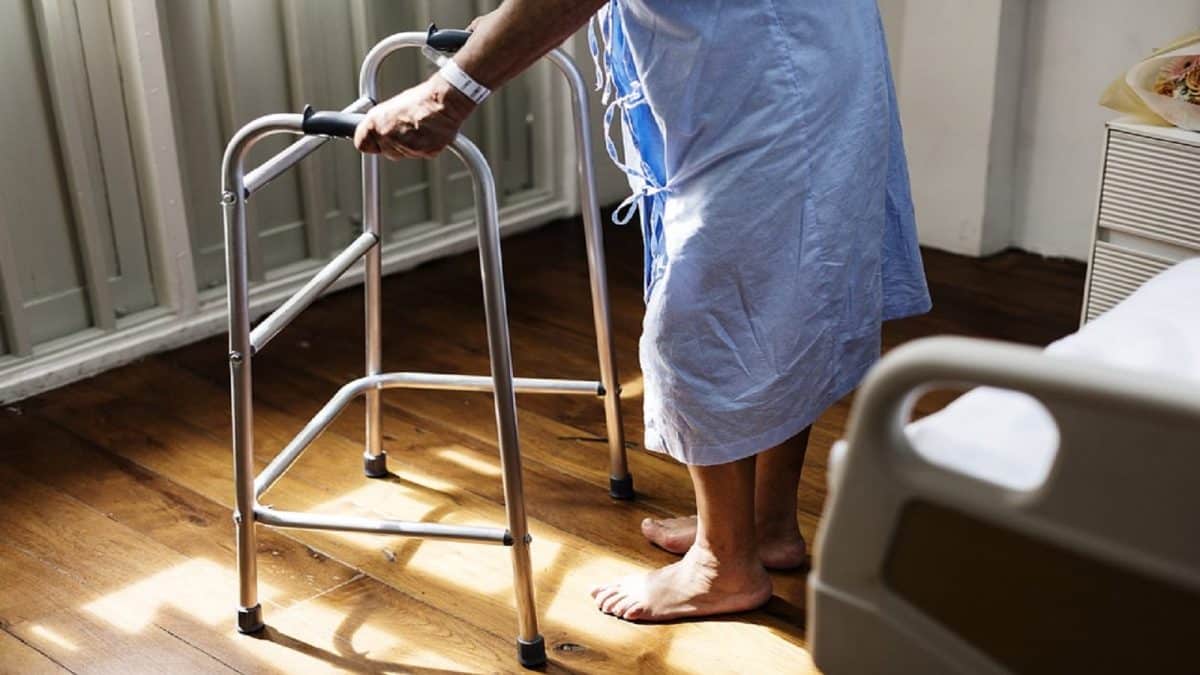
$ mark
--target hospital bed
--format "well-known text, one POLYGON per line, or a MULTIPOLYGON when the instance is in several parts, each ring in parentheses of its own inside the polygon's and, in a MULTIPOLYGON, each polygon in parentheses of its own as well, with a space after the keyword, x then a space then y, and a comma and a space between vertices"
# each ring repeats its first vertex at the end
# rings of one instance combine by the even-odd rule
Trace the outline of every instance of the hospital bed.
POLYGON ((809 579, 808 628, 814 660, 825 673, 1001 673, 1200 672, 1200 661, 1189 649, 1200 635, 1200 259, 1180 263, 1146 284, 1123 303, 1045 350, 963 338, 930 338, 896 349, 870 374, 855 403, 846 438, 831 456, 830 493, 817 537, 814 569, 809 579), (937 414, 909 423, 915 400, 931 389, 975 387, 937 414))

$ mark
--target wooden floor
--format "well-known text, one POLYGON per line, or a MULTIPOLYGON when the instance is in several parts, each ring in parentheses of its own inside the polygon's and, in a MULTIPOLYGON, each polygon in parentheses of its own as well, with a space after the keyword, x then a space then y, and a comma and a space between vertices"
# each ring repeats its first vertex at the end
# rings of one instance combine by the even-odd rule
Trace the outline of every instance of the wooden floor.
MULTIPOLYGON (((0 410, 0 672, 62 672, 489 672, 513 670, 515 621, 506 548, 260 528, 259 568, 267 631, 257 640, 233 631, 235 590, 225 338, 218 336, 0 410)), ((803 574, 775 574, 775 596, 764 609, 744 616, 662 626, 632 625, 596 613, 586 592, 591 584, 672 560, 642 541, 637 524, 646 516, 691 513, 693 499, 682 467, 640 450, 641 405, 635 353, 642 311, 640 238, 636 228, 609 228, 610 272, 631 459, 640 499, 628 504, 608 499, 602 407, 592 399, 522 396, 520 418, 540 614, 554 672, 804 672, 813 668, 805 647, 803 574)), ((490 397, 470 394, 389 392, 385 398, 387 448, 394 477, 374 482, 361 477, 362 405, 354 404, 263 500, 282 508, 374 514, 453 523, 499 522, 502 511, 490 397)), ((1082 287, 1083 266, 1009 252, 980 262, 930 251, 926 260, 936 307, 932 314, 887 326, 887 347, 929 334, 956 333, 1043 344, 1075 329, 1082 287)), ((565 222, 505 241, 516 372, 528 376, 594 377, 592 333, 581 237, 575 222, 565 222)), ((361 374, 361 298, 351 289, 318 303, 255 360, 258 465, 263 466, 340 384, 361 374)), ((485 373, 487 362, 475 255, 467 254, 385 280, 385 367, 485 373)), ((815 426, 801 496, 801 523, 811 538, 825 496, 825 466, 830 445, 841 435, 850 402, 842 401, 815 426)))

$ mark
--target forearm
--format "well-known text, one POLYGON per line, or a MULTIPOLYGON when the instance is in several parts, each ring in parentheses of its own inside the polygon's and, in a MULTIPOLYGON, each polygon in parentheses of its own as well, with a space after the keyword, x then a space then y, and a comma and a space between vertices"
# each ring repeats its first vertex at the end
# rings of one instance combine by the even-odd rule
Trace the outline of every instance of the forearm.
MULTIPOLYGON (((581 27, 607 0, 506 0, 500 7, 475 26, 473 36, 454 58, 458 66, 479 83, 491 89, 496 89, 531 65, 581 27)), ((355 136, 355 146, 364 153, 380 153, 393 160, 409 157, 433 158, 453 141, 463 123, 476 107, 476 103, 436 73, 426 81, 376 105, 358 126, 355 136)))
POLYGON ((523 71, 578 30, 607 0, 507 0, 476 29, 466 45, 455 57, 457 64, 475 80, 492 89, 496 89, 523 71))

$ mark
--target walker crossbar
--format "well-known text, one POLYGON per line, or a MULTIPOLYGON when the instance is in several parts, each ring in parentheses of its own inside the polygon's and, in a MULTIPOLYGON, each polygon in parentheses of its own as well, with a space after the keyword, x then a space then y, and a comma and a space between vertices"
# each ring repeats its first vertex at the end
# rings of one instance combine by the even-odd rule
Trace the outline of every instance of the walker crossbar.
POLYGON ((254 511, 256 520, 261 523, 275 527, 317 530, 358 532, 388 535, 439 539, 513 546, 513 539, 508 530, 494 527, 458 526, 435 523, 377 519, 349 516, 283 511, 273 509, 267 506, 257 506, 254 511))
POLYGON ((360 235, 344 250, 323 267, 315 276, 271 314, 253 329, 250 338, 252 352, 257 353, 286 326, 293 320, 374 246, 378 245, 379 239, 375 233, 367 232, 360 235))
MULTIPOLYGON (((382 373, 381 352, 382 228, 379 156, 363 155, 362 234, 251 331, 245 205, 250 196, 325 143, 330 136, 351 137, 358 116, 375 104, 379 69, 386 58, 402 47, 425 47, 436 31, 399 33, 381 41, 367 55, 360 70, 359 99, 339 113, 276 114, 257 118, 238 131, 228 145, 222 164, 222 200, 225 224, 229 313, 229 361, 231 385, 240 632, 253 633, 264 628, 257 592, 256 525, 301 529, 345 531, 499 544, 510 548, 518 623, 517 650, 521 664, 531 668, 546 663, 545 643, 538 630, 518 437, 515 397, 517 393, 589 395, 603 397, 609 450, 610 495, 624 499, 633 497, 632 478, 628 472, 621 421, 600 218, 593 177, 587 87, 575 63, 560 49, 547 55, 565 77, 571 92, 579 181, 600 376, 599 381, 513 377, 500 249, 499 212, 495 182, 484 155, 465 137, 457 136, 448 149, 465 164, 472 178, 491 376, 406 372, 382 373), (507 528, 481 527, 275 510, 257 501, 271 487, 349 404, 361 394, 365 409, 364 472, 371 477, 388 476, 382 442, 381 391, 394 388, 492 392, 494 401, 507 528), (252 363, 258 352, 360 259, 364 259, 365 323, 365 376, 344 384, 258 476, 254 474, 252 363), (265 136, 286 133, 304 136, 247 174, 242 165, 251 147, 265 136)), ((465 34, 455 34, 453 40, 430 40, 429 46, 463 43, 465 34)))
MULTIPOLYGON (((361 394, 369 390, 396 388, 490 392, 494 390, 494 383, 490 377, 450 374, 416 373, 399 372, 368 376, 351 381, 342 387, 279 454, 275 457, 255 480, 255 495, 260 498, 324 431, 348 404, 361 394)), ((602 387, 599 382, 576 380, 513 378, 515 393, 593 395, 604 396, 602 387)))

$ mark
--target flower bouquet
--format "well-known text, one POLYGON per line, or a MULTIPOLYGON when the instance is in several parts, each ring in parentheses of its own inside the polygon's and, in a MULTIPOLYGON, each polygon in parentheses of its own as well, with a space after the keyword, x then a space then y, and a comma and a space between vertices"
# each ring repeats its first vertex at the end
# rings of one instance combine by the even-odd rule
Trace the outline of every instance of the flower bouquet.
POLYGON ((1101 99, 1101 104, 1117 111, 1195 131, 1200 131, 1200 31, 1182 38, 1136 65, 1110 86, 1101 99))

